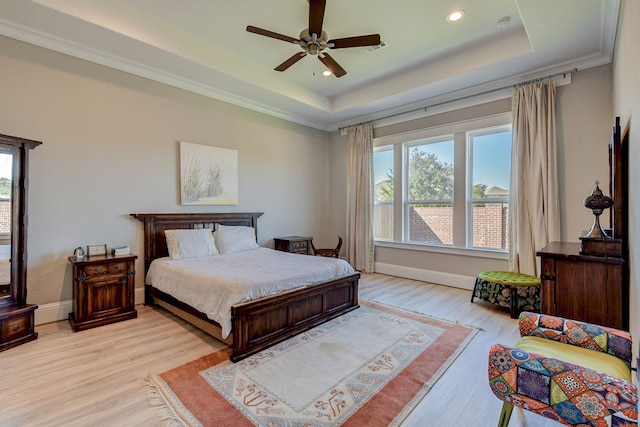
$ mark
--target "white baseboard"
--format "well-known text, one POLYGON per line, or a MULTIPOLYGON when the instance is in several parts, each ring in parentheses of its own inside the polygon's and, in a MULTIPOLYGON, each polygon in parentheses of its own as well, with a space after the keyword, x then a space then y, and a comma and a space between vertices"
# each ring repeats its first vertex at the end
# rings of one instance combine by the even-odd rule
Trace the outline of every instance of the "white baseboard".
MULTIPOLYGON (((38 308, 35 312, 35 325, 39 325, 68 319, 69 313, 73 312, 73 301, 68 300, 59 302, 46 304, 39 304, 38 308)), ((144 288, 135 288, 135 303, 136 305, 144 303, 144 288)))
POLYGON ((45 304, 38 304, 38 308, 35 312, 35 325, 37 325, 54 322, 68 318, 69 313, 73 311, 73 301, 62 301, 60 302, 45 304))
POLYGON ((432 283, 444 285, 469 290, 473 290, 476 278, 468 276, 421 269, 417 268, 396 265, 383 263, 375 263, 375 272, 384 274, 432 283))

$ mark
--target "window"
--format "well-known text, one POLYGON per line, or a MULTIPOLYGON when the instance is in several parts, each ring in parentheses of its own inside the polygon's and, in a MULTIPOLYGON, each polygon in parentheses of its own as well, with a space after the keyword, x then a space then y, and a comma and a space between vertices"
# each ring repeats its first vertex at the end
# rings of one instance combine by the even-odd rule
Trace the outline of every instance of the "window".
POLYGON ((453 163, 454 145, 453 137, 449 136, 432 140, 424 141, 414 145, 408 145, 405 150, 407 157, 407 178, 406 182, 407 194, 405 205, 405 209, 407 217, 407 241, 426 243, 451 245, 453 233, 454 171, 453 163))
POLYGON ((508 218, 511 150, 511 128, 511 126, 477 131, 468 133, 468 150, 471 160, 470 165, 471 173, 469 173, 471 194, 469 199, 468 215, 470 219, 470 229, 468 246, 476 248, 508 249, 508 218))
POLYGON ((374 221, 374 237, 377 239, 393 240, 393 202, 394 160, 392 147, 382 147, 384 148, 374 150, 373 160, 374 162, 374 217, 378 219, 374 221))
POLYGON ((396 243, 500 251, 506 251, 508 247, 509 186, 511 153, 511 136, 510 113, 499 116, 439 127, 410 134, 397 135, 375 140, 374 161, 374 238, 380 242, 387 241, 396 243))

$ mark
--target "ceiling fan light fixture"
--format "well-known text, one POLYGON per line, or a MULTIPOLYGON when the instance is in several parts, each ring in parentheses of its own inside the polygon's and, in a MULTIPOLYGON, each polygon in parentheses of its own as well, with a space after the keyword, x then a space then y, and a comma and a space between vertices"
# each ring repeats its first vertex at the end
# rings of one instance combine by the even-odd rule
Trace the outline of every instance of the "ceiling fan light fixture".
POLYGON ((465 12, 464 10, 460 9, 450 12, 445 19, 449 22, 455 22, 460 20, 464 16, 465 12))
POLYGON ((288 58, 273 70, 282 72, 288 69, 306 55, 316 56, 331 72, 337 78, 345 76, 347 73, 342 66, 325 51, 325 49, 340 49, 381 45, 380 34, 374 34, 346 37, 330 40, 326 32, 322 29, 326 0, 309 0, 309 27, 301 31, 299 39, 294 38, 268 30, 250 25, 245 28, 248 32, 298 45, 304 51, 288 58))
POLYGON ((324 70, 322 73, 323 76, 328 77, 332 75, 333 73, 332 74, 331 70, 324 70))

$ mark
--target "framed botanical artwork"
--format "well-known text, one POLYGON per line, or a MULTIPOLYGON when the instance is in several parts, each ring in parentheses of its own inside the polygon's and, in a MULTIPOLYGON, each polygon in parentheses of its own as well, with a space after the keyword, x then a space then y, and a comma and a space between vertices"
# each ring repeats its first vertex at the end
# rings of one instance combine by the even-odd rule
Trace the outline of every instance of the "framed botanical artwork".
POLYGON ((238 157, 237 150, 209 146, 184 142, 180 142, 180 168, 181 190, 181 205, 238 205, 238 157))

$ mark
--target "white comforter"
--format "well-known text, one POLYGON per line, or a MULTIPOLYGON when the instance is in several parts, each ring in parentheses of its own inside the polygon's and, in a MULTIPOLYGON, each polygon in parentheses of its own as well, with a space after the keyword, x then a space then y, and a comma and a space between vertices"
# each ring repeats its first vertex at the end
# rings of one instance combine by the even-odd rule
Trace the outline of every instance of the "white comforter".
POLYGON ((171 260, 167 257, 153 260, 146 278, 146 283, 190 305, 221 325, 223 339, 229 335, 232 326, 230 309, 232 305, 319 282, 355 272, 345 260, 287 253, 261 247, 253 250, 215 256, 178 260, 171 260))

